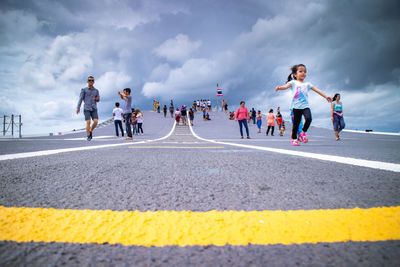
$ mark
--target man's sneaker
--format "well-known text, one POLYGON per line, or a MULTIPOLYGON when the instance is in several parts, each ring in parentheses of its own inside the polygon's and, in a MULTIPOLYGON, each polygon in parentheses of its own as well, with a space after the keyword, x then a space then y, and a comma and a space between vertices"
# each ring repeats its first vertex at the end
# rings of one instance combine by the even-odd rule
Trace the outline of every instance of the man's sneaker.
POLYGON ((299 146, 300 145, 297 140, 292 140, 291 143, 292 146, 299 146))
POLYGON ((303 143, 307 143, 308 141, 308 139, 305 133, 300 133, 299 137, 300 139, 303 143))
POLYGON ((92 137, 90 135, 88 136, 87 137, 87 141, 91 141, 92 137))

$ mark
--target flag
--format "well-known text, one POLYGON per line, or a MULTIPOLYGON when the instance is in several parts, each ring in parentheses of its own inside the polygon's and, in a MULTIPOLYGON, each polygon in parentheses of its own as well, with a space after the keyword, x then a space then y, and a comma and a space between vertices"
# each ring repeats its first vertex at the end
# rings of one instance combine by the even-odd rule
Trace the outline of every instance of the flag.
POLYGON ((218 89, 217 87, 217 96, 223 96, 222 89, 218 89))

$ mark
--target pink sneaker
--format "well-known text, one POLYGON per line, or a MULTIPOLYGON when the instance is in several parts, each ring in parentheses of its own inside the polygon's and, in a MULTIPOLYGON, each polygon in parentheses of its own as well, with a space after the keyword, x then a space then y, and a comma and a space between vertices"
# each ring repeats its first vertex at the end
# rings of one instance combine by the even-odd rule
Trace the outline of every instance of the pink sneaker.
POLYGON ((291 143, 292 146, 300 146, 300 145, 297 140, 292 140, 291 143))
POLYGON ((308 141, 308 139, 305 133, 300 133, 299 136, 300 140, 304 143, 307 143, 308 141))

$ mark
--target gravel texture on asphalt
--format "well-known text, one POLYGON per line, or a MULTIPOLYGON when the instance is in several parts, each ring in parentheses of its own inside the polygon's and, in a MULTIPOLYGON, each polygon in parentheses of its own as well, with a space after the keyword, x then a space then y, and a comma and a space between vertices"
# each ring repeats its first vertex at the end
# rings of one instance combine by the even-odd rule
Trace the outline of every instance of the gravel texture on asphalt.
POLYGON ((291 245, 277 245, 261 246, 257 245, 239 246, 204 246, 182 247, 171 246, 161 247, 150 247, 128 246, 104 244, 100 245, 90 244, 46 243, 28 243, 0 242, 0 259, 3 266, 88 266, 400 266, 400 241, 387 241, 385 242, 362 242, 330 243, 291 245))
MULTIPOLYGON (((222 210, 302 210, 317 209, 364 208, 400 205, 400 177, 399 173, 254 150, 223 145, 223 148, 162 148, 175 146, 208 147, 217 145, 199 140, 191 135, 187 126, 177 126, 173 135, 167 139, 151 143, 152 148, 148 143, 129 146, 62 153, 55 155, 0 161, 0 205, 8 207, 38 207, 64 209, 127 210, 153 211, 164 210, 186 210, 199 211, 222 210)), ((151 266, 165 265, 169 266, 194 265, 221 266, 305 265, 334 266, 343 265, 396 266, 400 265, 400 241, 328 243, 291 245, 244 246, 142 247, 104 244, 22 243, 2 241, 0 245, 0 265, 5 266, 31 265, 36 266, 50 265, 151 266)), ((289 149, 397 163, 400 163, 400 137, 342 133, 342 142, 335 142, 332 131, 312 127, 309 134, 310 142, 297 148, 289 147, 289 125, 284 137, 277 136, 273 137, 255 133, 255 127, 250 125, 252 140, 240 140, 237 123, 228 120, 224 114, 212 112, 210 121, 204 121, 196 114, 194 130, 201 137, 232 142, 289 149)), ((120 139, 66 141, 60 136, 42 140, 16 140, 0 142, 1 154, 13 153, 121 142, 127 142, 120 139)), ((155 139, 164 136, 171 130, 173 123, 171 118, 163 118, 162 114, 145 112, 144 136, 136 136, 135 140, 155 139)), ((96 135, 114 135, 114 125, 95 130, 96 135)), ((68 134, 69 138, 82 137, 86 133, 68 134)))

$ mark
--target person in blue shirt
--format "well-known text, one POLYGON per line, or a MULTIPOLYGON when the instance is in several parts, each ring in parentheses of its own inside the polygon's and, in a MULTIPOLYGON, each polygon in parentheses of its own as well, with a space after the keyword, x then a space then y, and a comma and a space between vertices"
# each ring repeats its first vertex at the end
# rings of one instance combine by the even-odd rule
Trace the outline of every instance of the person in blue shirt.
POLYGON ((342 102, 340 102, 340 94, 336 93, 333 98, 332 100, 331 109, 331 119, 333 123, 334 133, 336 138, 336 142, 340 140, 339 133, 345 128, 345 124, 343 116, 343 109, 342 102))

